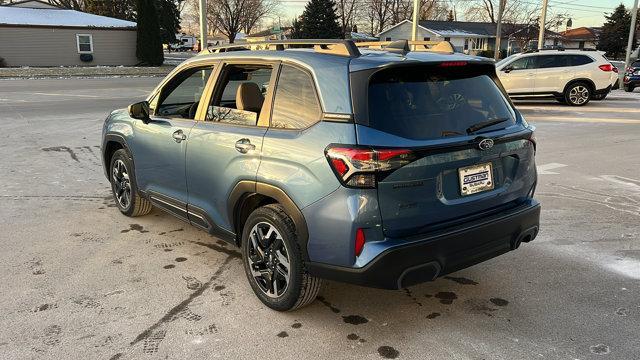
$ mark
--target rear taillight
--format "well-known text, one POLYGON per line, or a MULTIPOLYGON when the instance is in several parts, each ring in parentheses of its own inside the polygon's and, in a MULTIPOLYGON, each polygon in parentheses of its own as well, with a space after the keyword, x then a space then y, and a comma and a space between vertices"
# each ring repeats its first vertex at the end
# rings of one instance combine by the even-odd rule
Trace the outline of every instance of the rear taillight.
POLYGON ((609 72, 613 71, 614 66, 611 64, 602 64, 604 65, 600 65, 599 67, 602 71, 609 72))
POLYGON ((356 232, 354 245, 355 255, 358 256, 361 254, 365 243, 365 236, 364 232, 362 228, 358 228, 356 232))
POLYGON ((356 147, 340 145, 330 145, 325 152, 326 156, 332 168, 342 184, 349 187, 364 188, 376 188, 377 174, 397 169, 411 162, 415 159, 415 155, 411 150, 405 149, 398 149, 363 147, 356 147))

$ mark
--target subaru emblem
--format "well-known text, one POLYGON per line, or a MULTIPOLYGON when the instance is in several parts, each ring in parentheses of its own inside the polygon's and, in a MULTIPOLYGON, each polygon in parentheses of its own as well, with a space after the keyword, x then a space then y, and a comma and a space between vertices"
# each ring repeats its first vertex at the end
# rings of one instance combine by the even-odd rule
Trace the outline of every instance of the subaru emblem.
POLYGON ((487 150, 492 148, 494 144, 494 142, 492 139, 486 138, 488 139, 484 139, 479 142, 478 147, 481 150, 487 150))

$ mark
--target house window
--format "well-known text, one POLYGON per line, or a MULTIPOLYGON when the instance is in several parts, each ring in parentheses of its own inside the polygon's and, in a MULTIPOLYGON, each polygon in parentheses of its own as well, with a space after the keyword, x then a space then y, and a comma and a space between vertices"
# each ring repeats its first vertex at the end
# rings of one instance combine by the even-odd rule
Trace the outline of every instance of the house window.
POLYGON ((423 40, 426 41, 430 41, 431 40, 430 37, 424 37, 423 40))
POLYGON ((92 35, 88 34, 76 34, 77 44, 78 53, 93 53, 93 44, 92 35))
POLYGON ((472 38, 467 40, 469 40, 469 48, 472 50, 486 50, 486 39, 484 38, 472 38))

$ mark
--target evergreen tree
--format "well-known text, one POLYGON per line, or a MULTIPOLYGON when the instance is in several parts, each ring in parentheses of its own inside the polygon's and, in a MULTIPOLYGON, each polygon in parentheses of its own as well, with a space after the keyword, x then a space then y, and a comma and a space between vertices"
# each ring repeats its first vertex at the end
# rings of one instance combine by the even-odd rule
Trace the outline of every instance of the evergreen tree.
POLYGON ((162 43, 167 44, 175 42, 176 40, 175 34, 180 31, 180 13, 178 9, 178 2, 181 0, 155 0, 158 13, 158 18, 162 43))
POLYGON ((311 39, 336 39, 344 37, 337 20, 337 16, 335 11, 336 5, 333 0, 312 0, 306 4, 305 9, 300 19, 301 25, 302 38, 311 39))
POLYGON ((450 22, 454 21, 454 15, 452 10, 449 10, 447 17, 447 19, 446 20, 450 22))
POLYGON ((137 20, 137 43, 136 54, 139 61, 144 65, 157 66, 163 65, 164 57, 160 34, 160 29, 158 21, 158 14, 155 5, 155 0, 136 0, 137 20))
POLYGON ((303 38, 301 24, 301 20, 300 22, 299 18, 294 18, 292 21, 292 26, 291 35, 290 35, 292 39, 299 39, 303 38))
MULTIPOLYGON (((606 21, 602 28, 598 43, 597 49, 606 52, 606 56, 612 58, 621 58, 625 51, 627 45, 628 37, 631 21, 631 14, 626 9, 624 5, 620 4, 611 14, 605 15, 606 21)), ((632 48, 635 48, 637 42, 634 40, 632 48)))

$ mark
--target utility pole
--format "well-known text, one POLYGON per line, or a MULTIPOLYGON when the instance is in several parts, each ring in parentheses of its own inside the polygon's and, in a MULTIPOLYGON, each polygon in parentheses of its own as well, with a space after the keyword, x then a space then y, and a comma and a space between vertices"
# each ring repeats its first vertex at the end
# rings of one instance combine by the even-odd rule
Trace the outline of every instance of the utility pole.
POLYGON ((206 5, 206 0, 199 0, 199 14, 200 36, 200 50, 203 50, 207 48, 207 31, 206 10, 207 6, 206 5))
POLYGON ((539 28, 538 49, 540 50, 544 48, 544 41, 545 29, 546 17, 548 2, 548 0, 543 0, 542 9, 539 26, 539 28))
POLYGON ((419 15, 418 16, 419 10, 419 4, 420 0, 414 0, 413 7, 413 14, 412 35, 412 41, 416 41, 417 39, 417 31, 419 15))
POLYGON ((632 49, 633 41, 635 34, 636 23, 638 10, 638 0, 635 0, 634 7, 633 5, 632 12, 632 16, 630 29, 627 47, 626 51, 625 64, 625 70, 629 65, 630 61, 630 57, 632 49))
POLYGON ((499 0, 499 7, 497 23, 496 34, 495 46, 494 53, 494 60, 498 60, 500 56, 501 40, 501 36, 502 20, 504 9, 507 0, 499 0))

